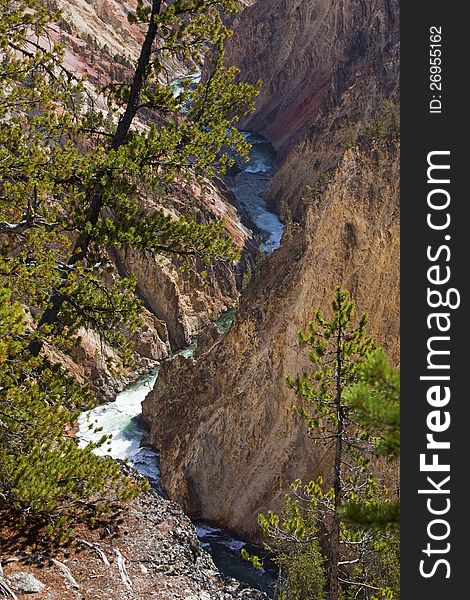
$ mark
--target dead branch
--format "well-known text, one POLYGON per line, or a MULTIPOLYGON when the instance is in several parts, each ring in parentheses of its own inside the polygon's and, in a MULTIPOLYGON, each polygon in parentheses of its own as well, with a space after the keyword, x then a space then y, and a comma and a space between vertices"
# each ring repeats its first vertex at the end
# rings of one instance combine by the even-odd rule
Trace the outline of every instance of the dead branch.
POLYGON ((80 587, 76 580, 74 578, 72 574, 70 569, 63 563, 54 558, 50 558, 51 562, 60 569, 60 570, 68 581, 75 589, 79 589, 80 587))
POLYGON ((125 564, 125 560, 119 549, 116 548, 115 551, 117 558, 117 562, 122 581, 127 587, 132 588, 132 585, 129 577, 127 571, 125 564))
POLYGON ((14 600, 18 600, 18 598, 11 588, 9 586, 6 581, 4 577, 2 565, 0 560, 0 591, 3 595, 7 595, 9 596, 14 600))
POLYGON ((98 545, 94 544, 91 543, 83 539, 80 539, 79 542, 94 550, 100 557, 103 562, 106 566, 110 566, 109 560, 107 558, 105 554, 98 545))

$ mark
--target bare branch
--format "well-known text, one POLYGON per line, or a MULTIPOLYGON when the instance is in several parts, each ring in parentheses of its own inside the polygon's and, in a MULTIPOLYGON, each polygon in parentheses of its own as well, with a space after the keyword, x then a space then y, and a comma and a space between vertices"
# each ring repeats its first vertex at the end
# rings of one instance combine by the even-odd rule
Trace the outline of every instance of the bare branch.
POLYGON ((380 590, 380 588, 366 584, 363 582, 357 582, 343 579, 341 577, 337 578, 343 583, 356 586, 362 586, 360 587, 376 590, 380 590))
POLYGON ((47 222, 44 218, 39 215, 35 215, 31 218, 27 214, 20 222, 16 223, 0 222, 0 234, 11 234, 22 235, 28 229, 44 227, 48 231, 53 231, 59 224, 59 222, 51 223, 47 222))

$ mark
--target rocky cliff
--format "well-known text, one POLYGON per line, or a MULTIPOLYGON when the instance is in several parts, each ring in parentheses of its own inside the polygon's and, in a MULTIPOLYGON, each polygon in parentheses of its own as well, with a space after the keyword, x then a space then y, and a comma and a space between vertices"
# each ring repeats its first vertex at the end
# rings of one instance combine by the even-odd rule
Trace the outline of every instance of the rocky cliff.
MULTIPOLYGON (((371 313, 371 331, 385 346, 390 355, 398 361, 398 140, 389 127, 398 95, 398 0, 349 3, 331 0, 260 0, 243 3, 248 7, 234 20, 235 33, 227 49, 227 61, 239 65, 244 80, 265 80, 256 113, 242 124, 270 138, 279 150, 282 161, 269 195, 270 207, 285 215, 288 224, 281 249, 274 254, 243 294, 235 324, 224 338, 211 329, 201 340, 195 360, 181 358, 163 368, 156 387, 144 403, 144 414, 151 426, 150 442, 162 451, 163 481, 169 494, 195 516, 201 516, 252 537, 256 535, 256 513, 276 504, 293 477, 312 477, 323 469, 324 451, 313 446, 291 413, 292 396, 285 384, 285 375, 301 372, 308 365, 296 333, 304 329, 318 307, 327 308, 335 285, 340 284, 351 292, 360 309, 371 313)), ((224 308, 236 287, 234 273, 218 270, 204 289, 187 281, 169 263, 146 256, 116 255, 117 270, 138 274, 139 292, 161 333, 143 345, 164 356, 170 345, 174 348, 184 345, 207 314, 224 308)), ((140 35, 113 21, 125 15, 127 5, 119 1, 94 3, 73 0, 73 27, 64 34, 86 42, 94 51, 94 65, 103 65, 96 81, 104 81, 106 56, 116 52, 127 37, 140 35), (104 39, 115 30, 114 47, 100 42, 98 51, 88 37, 104 39)), ((213 214, 225 217, 241 248, 250 238, 215 189, 205 187, 199 194, 201 219, 213 214)), ((129 53, 122 63, 132 59, 133 46, 125 44, 129 53)), ((178 212, 178 198, 173 209, 178 212)))
POLYGON ((133 62, 137 59, 144 36, 141 27, 128 23, 127 13, 137 7, 137 0, 48 0, 63 12, 63 18, 54 40, 63 43, 65 50, 64 65, 74 73, 83 76, 93 84, 104 85, 114 78, 118 79, 129 74, 133 62))
POLYGON ((378 0, 351 2, 324 0, 258 0, 255 5, 243 11, 234 23, 235 32, 227 47, 227 63, 239 65, 244 81, 264 81, 257 103, 257 111, 244 122, 243 126, 267 137, 279 151, 283 160, 274 180, 269 196, 270 205, 278 214, 288 213, 298 220, 302 220, 306 209, 303 200, 306 187, 314 185, 322 174, 336 167, 344 149, 344 140, 348 130, 369 120, 382 107, 385 100, 397 102, 399 82, 399 0, 378 0))
MULTIPOLYGON (((131 273, 137 277, 137 290, 148 311, 166 323, 170 345, 173 351, 181 349, 189 345, 192 338, 202 325, 234 305, 238 297, 238 289, 243 268, 242 264, 215 263, 205 267, 208 276, 204 281, 194 273, 182 271, 178 263, 167 258, 146 253, 128 252, 127 254, 115 253, 115 260, 121 273, 125 275, 131 273)), ((200 222, 206 223, 214 219, 224 221, 226 234, 231 237, 242 255, 249 255, 254 253, 256 249, 252 233, 243 223, 235 207, 228 202, 229 195, 221 182, 217 184, 207 181, 178 182, 167 208, 175 217, 188 214, 200 222)), ((159 205, 147 199, 148 209, 152 210, 159 205)))
POLYGON ((305 329, 319 307, 327 311, 336 285, 340 284, 350 291, 360 310, 370 314, 370 333, 380 341, 393 359, 398 360, 399 316, 399 268, 398 147, 396 142, 378 144, 366 152, 356 148, 347 151, 320 201, 309 210, 305 229, 295 228, 280 250, 274 254, 259 278, 246 290, 234 325, 226 336, 212 339, 199 350, 194 361, 181 359, 165 366, 154 389, 143 403, 143 414, 151 425, 150 443, 161 450, 163 484, 171 498, 179 502, 189 514, 211 520, 251 538, 257 534, 256 516, 261 511, 278 504, 289 483, 297 477, 312 478, 322 472, 325 449, 309 441, 303 424, 290 411, 295 398, 285 382, 286 376, 300 374, 308 365, 306 351, 299 343, 298 332, 305 329))
POLYGON ((257 76, 266 69, 268 84, 260 98, 258 111, 247 125, 273 137, 285 157, 271 190, 271 203, 279 210, 288 208, 300 222, 287 224, 281 249, 275 252, 242 296, 234 325, 226 336, 207 335, 194 358, 167 364, 143 405, 144 416, 151 425, 150 442, 161 451, 163 483, 170 496, 192 514, 209 519, 252 538, 258 536, 257 513, 278 506, 289 483, 298 477, 311 479, 326 469, 328 457, 323 446, 317 446, 307 437, 304 425, 291 412, 294 396, 285 383, 286 376, 301 373, 309 366, 305 350, 299 343, 298 332, 305 329, 319 307, 328 313, 334 288, 341 284, 354 297, 359 311, 370 313, 370 331, 397 363, 399 358, 399 147, 396 99, 398 84, 397 3, 382 1, 349 4, 324 0, 281 2, 259 0, 254 8, 245 10, 238 22, 230 56, 257 76), (280 48, 288 48, 280 57, 280 48))
MULTIPOLYGON (((144 31, 142 26, 130 24, 127 17, 128 13, 135 10, 138 4, 137 0, 47 0, 48 3, 63 11, 64 18, 54 38, 64 44, 65 51, 64 64, 73 72, 84 76, 94 84, 104 85, 115 79, 121 79, 131 73, 132 66, 139 55, 141 44, 144 38, 144 31)), ((167 67, 177 76, 184 74, 184 63, 175 60, 167 67)), ((254 4, 255 0, 238 0, 239 11, 254 4)))

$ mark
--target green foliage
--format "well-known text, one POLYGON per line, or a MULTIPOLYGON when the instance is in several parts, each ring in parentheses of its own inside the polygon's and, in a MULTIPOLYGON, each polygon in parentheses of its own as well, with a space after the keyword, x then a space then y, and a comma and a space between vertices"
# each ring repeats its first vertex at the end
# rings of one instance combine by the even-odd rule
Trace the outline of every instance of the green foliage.
POLYGON ((346 124, 341 131, 343 140, 343 146, 346 150, 359 146, 369 147, 372 142, 379 140, 387 140, 395 138, 400 132, 400 115, 399 106, 390 101, 386 101, 370 120, 364 123, 346 124))
POLYGON ((259 557, 257 555, 253 555, 248 552, 245 548, 241 548, 241 558, 251 563, 256 570, 260 570, 263 568, 263 564, 259 557))
MULTIPOLYGON (((320 426, 320 419, 325 420, 321 426, 322 431, 335 435, 339 417, 347 418, 352 407, 344 405, 339 415, 337 406, 338 394, 357 381, 359 369, 368 355, 376 346, 375 342, 366 336, 367 314, 362 314, 357 327, 349 326, 354 315, 355 305, 341 288, 337 288, 332 306, 334 319, 327 321, 318 310, 314 321, 310 323, 308 332, 299 334, 300 340, 309 347, 309 360, 318 367, 312 374, 306 373, 294 379, 288 375, 287 383, 296 393, 300 399, 314 405, 315 411, 312 416, 301 406, 293 409, 305 419, 309 428, 316 428, 320 426)), ((342 406, 346 400, 341 396, 342 406)))
POLYGON ((343 145, 345 149, 349 149, 353 148, 357 145, 358 133, 357 128, 351 125, 349 125, 344 128, 343 135, 343 145))
POLYGON ((373 497, 366 500, 362 498, 359 500, 349 500, 344 502, 339 513, 343 521, 348 523, 352 526, 357 525, 368 527, 387 527, 399 523, 400 511, 399 504, 388 499, 384 500, 373 497))
POLYGON ((399 107, 391 102, 387 101, 375 117, 371 121, 361 128, 359 138, 363 141, 369 143, 375 140, 380 140, 393 137, 399 134, 400 130, 400 118, 399 107))
POLYGON ((333 169, 329 169, 320 173, 317 178, 313 185, 307 186, 306 191, 306 195, 302 199, 306 207, 307 206, 318 206, 327 189, 335 174, 335 172, 333 169))
MULTIPOLYGON (((276 598, 283 600, 305 600, 323 597, 326 580, 325 575, 325 561, 320 547, 317 516, 313 506, 306 507, 298 495, 286 494, 283 511, 280 516, 269 510, 266 515, 260 514, 258 519, 266 540, 265 547, 270 553, 271 558, 277 565, 279 569, 279 575, 276 590, 276 598)), ((292 489, 297 492, 298 483, 292 489)), ((250 557, 254 565, 253 557, 250 557)))
MULTIPOLYGON (((324 552, 329 539, 326 527, 327 516, 334 513, 334 491, 330 488, 326 488, 322 477, 303 485, 299 479, 291 486, 292 491, 285 496, 285 504, 281 516, 271 511, 258 517, 266 540, 265 545, 280 570, 275 598, 285 600, 314 600, 325 597, 327 562, 324 552)), ((399 538, 397 529, 363 526, 357 523, 351 524, 341 523, 342 571, 340 575, 344 582, 340 591, 340 598, 394 599, 399 598, 399 538)), ((369 497, 369 503, 384 506, 376 499, 382 497, 384 493, 371 478, 366 493, 362 494, 369 497)), ((254 564, 260 564, 258 557, 246 556, 254 564)))
MULTIPOLYGON (((373 439, 376 453, 380 456, 384 456, 391 460, 398 458, 400 453, 400 377, 398 369, 391 363, 383 350, 379 348, 369 355, 359 369, 356 383, 345 391, 345 396, 362 426, 367 428, 369 436, 373 439)), ((399 522, 400 510, 398 502, 382 502, 375 499, 366 503, 351 500, 344 503, 342 519, 372 527, 376 526, 385 527, 393 525, 397 526, 399 522)))
POLYGON ((112 281, 109 247, 153 252, 177 258, 187 269, 204 271, 203 265, 214 260, 234 261, 238 256, 230 239, 225 236, 223 222, 202 224, 193 216, 191 207, 178 219, 166 210, 179 183, 223 171, 231 160, 222 148, 246 154, 243 135, 235 128, 241 114, 252 110, 256 89, 242 83, 233 83, 238 71, 223 66, 223 41, 229 33, 221 15, 234 9, 233 1, 208 2, 184 0, 165 5, 155 0, 139 3, 136 12, 130 18, 147 25, 146 38, 132 81, 115 83, 104 90, 112 118, 105 117, 96 105, 96 98, 84 84, 61 67, 62 49, 47 42, 50 24, 61 20, 62 14, 49 12, 39 0, 0 1, 2 64, 0 77, 0 280, 30 307, 37 321, 35 354, 45 340, 58 344, 70 339, 80 325, 98 330, 117 347, 123 346, 122 328, 136 329, 140 307, 133 294, 134 281, 112 281), (174 94, 166 66, 170 60, 186 58, 198 65, 210 51, 213 64, 205 81, 174 94))
POLYGON ((50 27, 65 26, 63 14, 42 0, 0 0, 0 334, 0 506, 17 512, 26 520, 39 519, 62 529, 78 513, 107 498, 125 498, 137 493, 134 485, 120 475, 119 467, 110 459, 95 457, 93 444, 79 450, 74 439, 65 434, 65 428, 88 403, 87 392, 74 385, 59 369, 48 364, 41 351, 45 345, 67 350, 74 344, 80 327, 94 329, 127 358, 126 341, 138 327, 141 302, 135 297, 135 278, 118 278, 111 262, 115 250, 133 250, 175 257, 179 266, 204 276, 208 262, 237 260, 238 255, 221 222, 201 223, 190 205, 176 219, 170 209, 175 189, 184 181, 191 182, 223 170, 231 161, 221 148, 247 154, 244 138, 235 127, 241 115, 252 110, 256 87, 235 83, 237 71, 223 65, 223 43, 228 34, 223 15, 236 9, 233 0, 177 0, 169 4, 154 0, 139 0, 129 20, 141 24, 145 39, 130 81, 117 81, 100 92, 68 72, 62 65, 63 47, 51 43, 50 27), (198 67, 209 53, 212 58, 204 80, 175 94, 167 66, 176 60, 198 67), (104 94, 109 110, 105 115, 96 99, 104 94))
MULTIPOLYGON (((327 485, 321 477, 304 484, 299 480, 292 485, 291 495, 287 495, 283 517, 270 513, 260 516, 260 524, 272 551, 285 551, 296 566, 294 582, 301 573, 311 578, 314 564, 318 576, 318 561, 311 561, 303 555, 303 541, 319 541, 326 560, 324 566, 329 597, 333 600, 352 598, 399 598, 398 530, 390 524, 397 520, 398 506, 391 498, 387 489, 376 481, 371 463, 374 454, 395 455, 398 436, 398 410, 399 376, 375 341, 366 335, 367 315, 363 314, 355 324, 355 304, 344 290, 337 286, 332 304, 332 318, 326 318, 318 311, 307 333, 300 333, 300 340, 308 346, 312 370, 294 378, 288 377, 287 382, 300 400, 293 410, 306 421, 311 439, 317 444, 322 444, 331 457, 331 468, 327 485)), ((301 596, 289 595, 289 575, 283 586, 285 598, 314 598, 319 597, 304 590, 301 596)))
POLYGON ((89 406, 92 398, 56 367, 49 365, 44 358, 28 358, 26 328, 24 313, 19 303, 11 301, 11 292, 0 288, 0 406, 0 508, 17 514, 19 526, 31 520, 47 525, 51 534, 62 534, 79 514, 100 512, 111 500, 123 500, 133 498, 141 489, 122 475, 119 465, 111 459, 97 456, 93 451, 108 441, 104 435, 98 444, 90 444, 84 449, 79 448, 75 439, 67 434, 67 430, 76 420, 79 409, 89 406))
POLYGON ((287 552, 279 557, 279 564, 282 570, 287 573, 285 598, 295 600, 304 600, 308 598, 315 598, 322 597, 324 588, 324 574, 323 559, 319 551, 318 543, 314 542, 308 542, 300 548, 297 546, 293 553, 287 552))
POLYGON ((297 231, 298 224, 294 221, 291 208, 288 206, 284 206, 281 210, 280 219, 284 226, 284 230, 283 235, 285 239, 292 239, 297 231))
POLYGON ((358 417, 361 424, 368 427, 377 432, 376 449, 379 454, 391 458, 398 458, 400 451, 400 377, 398 369, 391 364, 383 350, 379 349, 369 355, 359 369, 357 376, 357 383, 344 392, 348 403, 354 410, 358 417))
POLYGON ((242 286, 241 284, 242 290, 243 290, 247 288, 249 284, 253 277, 253 269, 250 263, 248 263, 243 273, 242 280, 242 286))

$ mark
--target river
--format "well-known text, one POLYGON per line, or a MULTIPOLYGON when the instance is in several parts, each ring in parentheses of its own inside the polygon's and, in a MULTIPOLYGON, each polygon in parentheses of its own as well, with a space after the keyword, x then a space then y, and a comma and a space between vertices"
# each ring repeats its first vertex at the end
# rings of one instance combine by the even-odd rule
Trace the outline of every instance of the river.
POLYGON ((268 210, 265 198, 270 186, 276 167, 276 154, 271 144, 262 136, 249 132, 243 132, 245 138, 251 145, 249 156, 250 160, 238 174, 226 176, 225 180, 228 186, 235 194, 257 228, 262 240, 261 245, 262 252, 269 254, 279 247, 284 227, 276 214, 268 210))
MULTIPOLYGON (((158 369, 139 382, 117 395, 115 401, 101 405, 79 416, 79 438, 82 446, 91 441, 96 442, 105 434, 111 437, 109 443, 96 451, 118 459, 128 459, 129 463, 148 479, 153 488, 160 494, 165 495, 161 484, 158 453, 150 447, 141 447, 141 440, 148 433, 140 423, 141 403, 152 388, 158 376, 158 369), (96 427, 102 428, 99 432, 94 432, 96 427)), ((245 131, 245 136, 252 145, 249 162, 240 173, 226 178, 228 186, 235 193, 256 226, 261 239, 261 250, 267 254, 279 247, 283 226, 276 215, 267 209, 264 197, 274 173, 276 156, 272 147, 264 138, 245 131)), ((258 571, 241 558, 240 551, 245 546, 250 553, 256 550, 245 541, 228 532, 207 523, 196 522, 195 525, 201 545, 209 551, 216 565, 223 574, 236 579, 265 592, 272 597, 275 578, 273 570, 258 571)), ((233 319, 233 311, 227 311, 216 323, 223 334, 228 330, 233 319)), ((190 347, 178 353, 187 357, 192 356, 196 341, 190 347)))

